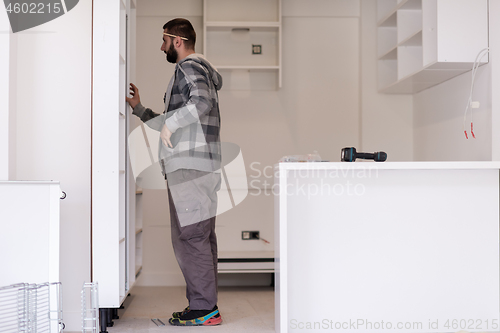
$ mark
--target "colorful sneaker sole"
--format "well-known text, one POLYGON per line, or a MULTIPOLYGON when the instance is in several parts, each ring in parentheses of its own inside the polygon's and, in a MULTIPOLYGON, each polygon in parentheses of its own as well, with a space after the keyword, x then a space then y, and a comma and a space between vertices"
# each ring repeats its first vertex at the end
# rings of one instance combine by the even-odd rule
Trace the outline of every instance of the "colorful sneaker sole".
POLYGON ((216 310, 205 316, 190 320, 182 320, 179 318, 170 318, 169 321, 170 324, 176 326, 211 326, 218 325, 222 323, 222 318, 219 313, 219 310, 216 310))
POLYGON ((214 316, 209 319, 202 324, 202 325, 207 326, 213 326, 218 325, 222 323, 222 318, 219 313, 219 315, 218 316, 214 316))

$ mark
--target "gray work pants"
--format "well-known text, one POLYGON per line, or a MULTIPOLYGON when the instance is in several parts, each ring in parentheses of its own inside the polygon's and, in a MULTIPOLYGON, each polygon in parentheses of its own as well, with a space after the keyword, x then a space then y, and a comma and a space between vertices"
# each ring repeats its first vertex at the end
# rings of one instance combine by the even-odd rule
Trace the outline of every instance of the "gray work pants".
POLYGON ((186 294, 191 310, 210 310, 217 304, 218 287, 217 282, 217 264, 218 260, 217 251, 217 241, 215 231, 215 214, 203 220, 188 224, 182 222, 186 213, 189 220, 193 219, 193 215, 206 217, 206 214, 193 211, 193 207, 206 211, 213 211, 213 205, 217 203, 216 191, 220 188, 220 177, 196 170, 186 169, 180 169, 167 175, 167 183, 170 211, 172 243, 175 255, 186 282, 186 294), (204 179, 201 185, 199 179, 204 179))

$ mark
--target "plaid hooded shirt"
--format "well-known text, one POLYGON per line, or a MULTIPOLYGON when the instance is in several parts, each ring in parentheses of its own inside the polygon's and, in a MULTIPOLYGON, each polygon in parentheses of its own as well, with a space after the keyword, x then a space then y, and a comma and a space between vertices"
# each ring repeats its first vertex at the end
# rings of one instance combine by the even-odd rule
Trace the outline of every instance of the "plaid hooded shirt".
POLYGON ((192 54, 176 64, 175 70, 164 97, 165 105, 165 110, 163 114, 158 114, 139 103, 132 112, 151 128, 161 132, 164 123, 172 133, 171 141, 173 148, 165 146, 160 138, 158 155, 163 175, 179 169, 193 169, 208 172, 213 172, 220 169, 221 159, 219 103, 217 91, 222 88, 222 78, 215 67, 200 54, 192 54))

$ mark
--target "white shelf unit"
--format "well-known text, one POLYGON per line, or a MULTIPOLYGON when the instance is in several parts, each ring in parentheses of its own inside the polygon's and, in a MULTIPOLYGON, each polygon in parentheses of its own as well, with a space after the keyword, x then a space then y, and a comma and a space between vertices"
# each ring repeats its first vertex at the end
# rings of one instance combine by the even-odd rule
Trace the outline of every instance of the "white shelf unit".
MULTIPOLYGON (((438 84, 472 69, 473 64, 478 53, 488 46, 488 5, 486 0, 378 0, 377 5, 378 21, 377 25, 378 35, 378 86, 380 92, 391 93, 415 93, 438 84)), ((488 63, 488 57, 484 57, 482 64, 488 63)))
MULTIPOLYGON (((250 80, 265 80, 269 82, 275 82, 274 87, 281 88, 282 84, 282 37, 281 0, 203 0, 204 20, 204 55, 220 70, 224 80, 228 82, 233 82, 232 71, 248 71, 250 80), (252 48, 253 44, 262 46, 262 54, 252 54, 252 48)), ((267 86, 274 86, 268 82, 267 86)))
POLYGON ((127 138, 130 130, 129 121, 130 112, 125 100, 133 68, 130 50, 135 48, 130 44, 135 42, 135 0, 114 0, 96 3, 94 7, 93 69, 92 156, 92 282, 99 282, 99 304, 102 309, 115 309, 120 307, 135 282, 135 251, 136 247, 135 220, 135 186, 128 155, 127 138))
POLYGON ((135 261, 135 270, 134 274, 136 279, 140 274, 142 270, 143 256, 143 207, 143 190, 137 186, 135 194, 135 255, 134 259, 135 261))

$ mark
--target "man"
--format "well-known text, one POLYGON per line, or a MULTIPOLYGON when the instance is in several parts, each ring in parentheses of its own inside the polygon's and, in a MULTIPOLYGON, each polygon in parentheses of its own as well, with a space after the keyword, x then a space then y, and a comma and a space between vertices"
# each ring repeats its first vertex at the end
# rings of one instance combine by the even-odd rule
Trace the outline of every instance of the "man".
POLYGON ((169 321, 172 325, 184 326, 221 324, 222 320, 217 305, 217 244, 215 232, 215 220, 217 201, 216 193, 220 188, 221 179, 220 174, 221 154, 220 141, 220 118, 217 91, 222 87, 222 78, 215 68, 200 54, 195 53, 196 34, 189 20, 178 18, 167 22, 164 26, 162 50, 166 55, 167 61, 176 64, 175 71, 165 94, 165 112, 161 115, 141 105, 138 88, 131 83, 131 98, 126 98, 135 115, 152 128, 160 131, 159 158, 162 172, 167 180, 167 187, 169 198, 172 243, 176 257, 186 282, 186 294, 189 304, 183 311, 173 313, 169 321))

